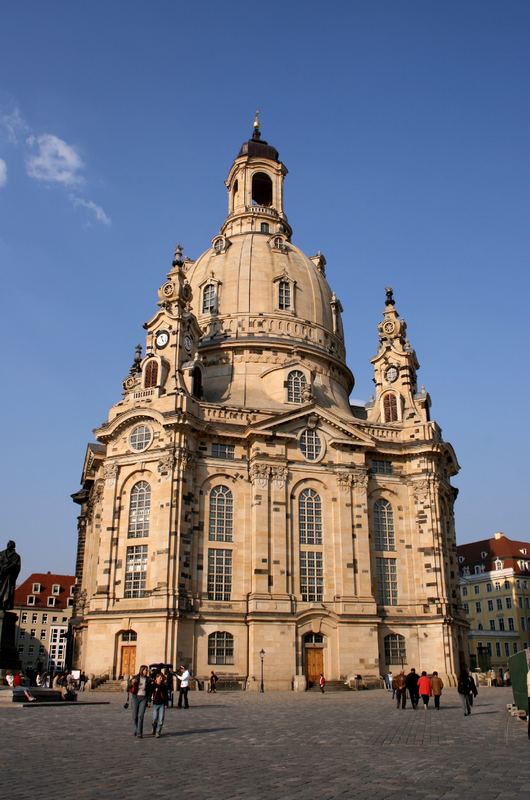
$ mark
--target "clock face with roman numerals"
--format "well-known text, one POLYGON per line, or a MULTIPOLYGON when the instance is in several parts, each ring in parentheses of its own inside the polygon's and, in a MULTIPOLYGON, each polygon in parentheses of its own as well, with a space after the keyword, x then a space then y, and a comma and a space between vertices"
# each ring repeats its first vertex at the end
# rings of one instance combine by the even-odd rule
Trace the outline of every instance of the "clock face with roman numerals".
POLYGON ((168 344, 169 340, 169 333, 164 330, 158 332, 155 339, 155 343, 158 349, 162 349, 168 344))

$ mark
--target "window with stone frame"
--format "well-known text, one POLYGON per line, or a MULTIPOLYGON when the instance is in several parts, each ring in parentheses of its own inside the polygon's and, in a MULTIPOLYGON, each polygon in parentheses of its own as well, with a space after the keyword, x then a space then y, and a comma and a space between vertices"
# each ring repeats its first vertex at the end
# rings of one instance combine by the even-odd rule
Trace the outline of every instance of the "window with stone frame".
POLYGON ((232 550, 228 549, 209 548, 208 553, 207 596, 209 600, 216 601, 229 601, 231 597, 232 577, 232 550))
POLYGON ((209 510, 208 535, 210 541, 232 541, 233 527, 233 497, 232 493, 228 487, 223 485, 219 485, 212 488, 209 499, 209 510))
POLYGON ((149 535, 150 514, 151 500, 151 488, 148 482, 144 481, 140 481, 132 487, 130 495, 128 531, 128 538, 141 538, 149 535))
POLYGON ((376 564, 377 590, 377 600, 378 604, 388 606, 393 605, 397 605, 398 601, 397 570, 397 560, 394 558, 376 557, 376 564))
POLYGON ((374 459, 370 465, 370 470, 372 474, 387 475, 393 474, 393 467, 392 462, 388 460, 378 459, 374 459))
POLYGON ((153 358, 148 361, 148 362, 145 368, 144 388, 152 388, 156 387, 158 379, 158 362, 153 358))
POLYGON ((232 634, 224 631, 220 631, 208 635, 208 663, 215 665, 230 665, 234 663, 234 638, 232 634))
POLYGON ((147 563, 148 549, 147 545, 137 545, 127 547, 126 554, 125 579, 124 598, 138 598, 145 597, 147 570, 147 563))
POLYGON ((216 285, 211 283, 204 286, 203 291, 202 313, 215 313, 217 304, 217 298, 216 285))
POLYGON ((398 421, 398 415, 397 398, 395 394, 391 393, 385 394, 383 399, 384 421, 386 423, 394 422, 398 421))
POLYGON ((289 281, 285 280, 279 280, 278 283, 278 308, 281 310, 287 310, 291 309, 291 285, 289 281))
POLYGON ((388 634, 384 639, 385 660, 387 665, 401 665, 406 663, 406 645, 405 636, 398 634, 388 634))
POLYGON ((320 495, 312 489, 308 488, 300 492, 298 505, 299 517, 299 543, 305 545, 322 545, 322 505, 320 495))
POLYGON ((323 556, 321 552, 313 551, 300 551, 300 592, 302 596, 302 600, 308 602, 322 602, 323 598, 323 556))
POLYGON ((289 372, 287 378, 287 402, 298 403, 298 404, 302 402, 302 392, 306 385, 306 378, 303 372, 298 370, 294 370, 289 372))
POLYGON ((379 551, 391 551, 395 550, 395 537, 394 530, 393 511, 390 502, 385 499, 379 499, 375 501, 373 509, 374 521, 375 543, 375 549, 379 551))
POLYGON ((322 448, 322 444, 320 438, 314 429, 307 429, 300 435, 299 445, 301 452, 308 461, 314 461, 318 459, 322 448))

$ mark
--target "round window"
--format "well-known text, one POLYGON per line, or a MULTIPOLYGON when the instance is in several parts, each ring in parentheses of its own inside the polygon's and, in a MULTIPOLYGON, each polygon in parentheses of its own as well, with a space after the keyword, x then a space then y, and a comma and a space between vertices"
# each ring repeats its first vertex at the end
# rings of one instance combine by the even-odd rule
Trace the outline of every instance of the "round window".
POLYGON ((316 431, 307 428, 301 435, 299 442, 300 450, 306 459, 312 461, 316 460, 320 455, 322 447, 321 441, 316 431))
POLYGON ((141 451, 146 449, 152 441, 152 433, 149 427, 145 425, 138 425, 132 430, 130 437, 130 446, 136 451, 141 451))

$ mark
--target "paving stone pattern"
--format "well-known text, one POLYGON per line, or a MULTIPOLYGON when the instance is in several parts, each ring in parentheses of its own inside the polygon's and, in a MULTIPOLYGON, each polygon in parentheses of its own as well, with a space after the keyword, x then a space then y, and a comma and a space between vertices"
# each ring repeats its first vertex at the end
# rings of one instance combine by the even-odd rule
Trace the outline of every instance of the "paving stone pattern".
POLYGON ((109 699, 110 705, 60 708, 27 708, 0 707, 0 722, 2 734, 0 795, 7 800, 57 800, 105 800, 115 798, 158 800, 276 800, 332 800, 336 798, 421 800, 468 798, 516 800, 530 796, 530 745, 525 724, 507 714, 505 707, 511 700, 511 689, 483 688, 470 716, 465 718, 455 689, 444 691, 441 710, 398 709, 385 691, 316 694, 272 693, 191 693, 189 710, 168 709, 162 738, 150 736, 150 709, 146 714, 143 740, 133 737, 130 712, 123 709, 124 696, 98 693, 96 699, 109 699))

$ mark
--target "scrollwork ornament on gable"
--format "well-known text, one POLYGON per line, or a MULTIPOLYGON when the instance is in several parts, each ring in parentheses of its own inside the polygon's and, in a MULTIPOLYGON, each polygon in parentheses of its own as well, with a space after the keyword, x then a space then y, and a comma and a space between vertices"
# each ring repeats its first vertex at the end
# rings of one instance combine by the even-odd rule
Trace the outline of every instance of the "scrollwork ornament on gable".
POLYGON ((104 466, 104 479, 107 484, 112 484, 116 479, 118 474, 119 468, 118 464, 115 462, 107 462, 104 466))
POLYGON ((265 489, 268 485, 270 470, 269 465, 261 463, 256 463, 251 465, 250 470, 250 479, 255 488, 265 489))
POLYGON ((288 470, 286 466, 277 466, 272 468, 272 478, 275 489, 280 490, 284 489, 287 481, 288 470))

